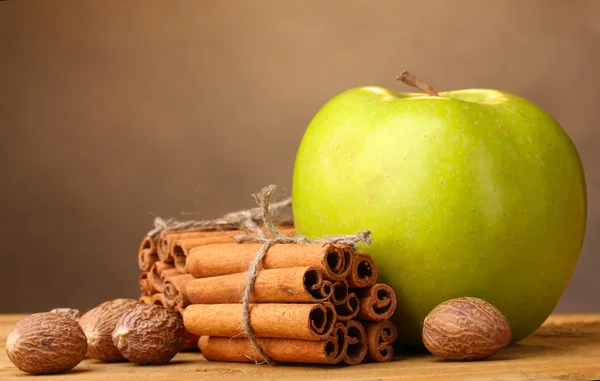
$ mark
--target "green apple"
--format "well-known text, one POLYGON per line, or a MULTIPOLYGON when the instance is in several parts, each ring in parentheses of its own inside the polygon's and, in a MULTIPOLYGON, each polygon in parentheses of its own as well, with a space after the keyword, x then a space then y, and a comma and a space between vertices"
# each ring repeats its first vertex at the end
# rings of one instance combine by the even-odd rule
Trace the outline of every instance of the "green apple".
POLYGON ((587 207, 585 179, 579 155, 567 134, 549 114, 527 100, 506 92, 486 89, 459 90, 440 93, 436 96, 416 93, 400 93, 380 87, 359 87, 340 93, 323 106, 307 128, 298 150, 294 169, 292 193, 295 224, 299 233, 314 238, 335 234, 352 234, 364 229, 372 230, 373 243, 367 250, 376 260, 380 281, 391 285, 398 296, 398 307, 393 319, 400 331, 400 342, 421 347, 422 321, 437 304, 456 297, 468 296, 482 298, 500 309, 510 322, 514 342, 523 339, 539 327, 554 309, 568 283, 578 259, 585 231, 587 207))

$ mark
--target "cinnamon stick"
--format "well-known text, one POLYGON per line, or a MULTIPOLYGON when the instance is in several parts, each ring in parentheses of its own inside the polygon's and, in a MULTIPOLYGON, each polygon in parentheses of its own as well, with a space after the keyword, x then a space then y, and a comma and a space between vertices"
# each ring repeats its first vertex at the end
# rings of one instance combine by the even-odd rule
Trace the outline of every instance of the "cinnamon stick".
MULTIPOLYGON (((190 274, 179 274, 173 275, 167 274, 169 275, 163 276, 164 283, 163 281, 165 299, 169 303, 181 307, 185 307, 191 303, 187 296, 186 289, 187 284, 194 279, 190 274)), ((163 271, 163 275, 165 274, 163 271)))
MULTIPOLYGON (((312 303, 326 301, 332 293, 332 287, 331 282, 324 280, 320 271, 311 267, 293 267, 289 268, 261 270, 257 275, 250 301, 256 303, 312 303)), ((247 282, 247 275, 242 273, 190 280, 186 287, 186 292, 190 302, 196 304, 239 303, 244 288, 247 282)), ((165 295, 167 293, 165 285, 165 295)))
POLYGON ((229 243, 234 242, 233 238, 229 237, 222 236, 212 237, 215 239, 209 239, 208 237, 202 238, 192 238, 182 239, 174 241, 171 247, 170 254, 173 258, 175 267, 181 270, 185 270, 186 262, 186 258, 189 253, 189 251, 195 247, 209 244, 222 243, 229 243))
POLYGON ((157 242, 157 254, 160 261, 172 263, 174 259, 170 256, 169 249, 170 237, 172 237, 171 240, 177 239, 177 235, 182 234, 177 232, 168 232, 164 231, 159 234, 157 242))
POLYGON ((139 300, 140 303, 149 304, 153 304, 152 301, 152 297, 147 295, 144 295, 140 297, 139 300))
POLYGON ((330 302, 335 306, 338 321, 347 321, 354 318, 358 314, 359 306, 359 301, 354 293, 349 293, 347 280, 343 280, 332 283, 333 291, 330 298, 330 302))
MULTIPOLYGON (((308 340, 322 340, 331 334, 336 319, 334 307, 331 303, 317 304, 265 304, 250 304, 250 321, 257 337, 286 338, 308 340)), ((243 335, 242 326, 242 304, 190 304, 185 310, 183 315, 185 327, 191 332, 199 336, 221 336, 230 338, 243 335)))
POLYGON ((362 288, 371 286, 376 283, 377 277, 377 268, 373 259, 368 253, 357 253, 354 258, 352 270, 347 278, 348 284, 350 288, 362 288))
POLYGON ((396 297, 392 288, 386 284, 378 283, 374 285, 363 289, 357 289, 356 291, 358 295, 360 304, 358 315, 358 320, 377 321, 388 320, 394 314, 396 307, 396 297))
POLYGON ((398 336, 398 331, 395 325, 388 320, 374 323, 369 323, 366 328, 368 344, 368 356, 372 361, 381 362, 388 362, 392 360, 394 352, 392 344, 394 343, 398 336))
POLYGON ((142 272, 139 277, 138 282, 143 295, 146 296, 152 295, 155 292, 154 289, 150 283, 148 279, 149 272, 142 272))
POLYGON ((171 232, 165 231, 159 235, 157 243, 157 253, 160 261, 172 263, 174 258, 170 255, 170 247, 174 241, 188 237, 189 238, 196 236, 204 236, 206 232, 204 231, 171 232))
POLYGON ((345 322, 348 339, 348 345, 347 352, 343 359, 344 364, 355 365, 361 363, 367 355, 368 347, 367 335, 364 326, 359 322, 355 320, 350 320, 345 322))
POLYGON ((337 315, 337 319, 340 321, 347 321, 355 318, 359 314, 360 308, 360 303, 358 297, 354 293, 350 293, 346 299, 343 304, 336 305, 335 308, 337 315))
POLYGON ((334 282, 332 284, 333 292, 331 293, 330 302, 335 305, 340 305, 345 303, 348 298, 349 292, 348 288, 348 284, 345 279, 340 281, 334 282))
POLYGON ((138 253, 138 265, 141 270, 145 271, 149 271, 153 264, 158 260, 156 240, 146 236, 142 241, 139 248, 138 253))
POLYGON ((164 292, 164 276, 179 274, 179 270, 175 269, 172 263, 167 263, 160 261, 155 263, 151 269, 148 274, 148 281, 151 287, 155 290, 160 293, 164 292))
POLYGON ((235 236, 242 234, 244 232, 237 230, 234 231, 218 232, 220 234, 214 234, 214 232, 203 232, 203 234, 198 234, 191 236, 190 235, 174 240, 169 243, 169 249, 170 255, 173 259, 176 269, 185 270, 186 262, 186 258, 189 253, 189 251, 195 247, 221 243, 235 243, 235 236))
POLYGON ((159 235, 157 243, 157 252, 158 256, 161 261, 166 262, 173 263, 173 258, 171 255, 171 248, 174 242, 181 239, 200 237, 204 237, 211 234, 222 234, 222 231, 210 230, 194 230, 196 231, 174 232, 164 231, 159 235))
MULTIPOLYGON (((271 359, 280 363, 309 363, 336 364, 340 362, 346 353, 347 345, 347 339, 344 324, 336 323, 331 335, 322 341, 268 338, 257 338, 258 342, 271 359)), ((205 359, 212 361, 245 362, 263 362, 264 360, 245 338, 233 338, 202 336, 199 340, 198 345, 205 359)))
POLYGON ((172 309, 174 305, 166 300, 164 294, 162 293, 156 293, 151 296, 151 300, 152 304, 158 305, 168 309, 172 309))
POLYGON ((333 363, 336 364, 342 361, 345 356, 347 352, 348 346, 348 339, 347 330, 345 324, 340 322, 336 322, 333 330, 331 336, 335 341, 337 345, 338 349, 338 355, 333 358, 333 363))
MULTIPOLYGON (((346 278, 352 269, 353 250, 350 246, 337 244, 319 243, 317 244, 274 244, 265 256, 263 262, 264 269, 285 268, 303 266, 315 267, 321 271, 325 279, 332 280, 340 280, 346 278)), ((187 258, 186 267, 189 273, 198 278, 245 272, 262 245, 250 243, 244 244, 232 243, 234 244, 218 244, 195 247, 190 252, 187 258)))

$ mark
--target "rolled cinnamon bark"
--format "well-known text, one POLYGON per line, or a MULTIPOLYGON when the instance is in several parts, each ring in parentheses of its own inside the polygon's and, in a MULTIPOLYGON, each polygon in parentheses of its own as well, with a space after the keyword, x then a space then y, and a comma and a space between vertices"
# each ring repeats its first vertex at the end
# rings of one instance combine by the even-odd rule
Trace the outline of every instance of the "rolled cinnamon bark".
POLYGON ((173 259, 176 268, 180 269, 180 271, 184 271, 186 264, 186 258, 190 251, 195 247, 221 243, 235 243, 235 236, 242 234, 244 233, 242 231, 236 230, 237 231, 217 232, 220 234, 214 234, 214 232, 203 232, 203 234, 198 234, 193 236, 189 236, 175 240, 172 240, 169 244, 170 255, 173 259))
POLYGON ((172 263, 174 258, 172 257, 169 249, 173 242, 178 239, 182 239, 186 237, 191 237, 197 234, 202 235, 205 233, 201 231, 177 232, 172 232, 164 231, 158 236, 157 245, 157 254, 160 261, 172 263))
POLYGON ((340 305, 345 304, 347 300, 349 295, 348 284, 345 279, 340 281, 334 282, 332 284, 333 292, 331 293, 330 302, 335 305, 340 305))
MULTIPOLYGON (((284 268, 304 266, 315 267, 321 271, 326 280, 340 280, 346 278, 352 269, 353 250, 350 246, 335 244, 320 244, 276 244, 272 246, 264 257, 263 264, 264 269, 284 268)), ((187 258, 186 269, 196 278, 200 278, 245 272, 262 245, 250 243, 242 244, 233 244, 218 244, 195 247, 190 252, 187 258)))
POLYGON ((168 248, 169 244, 169 237, 181 233, 171 232, 166 232, 164 231, 158 235, 157 244, 157 254, 160 261, 172 263, 173 259, 169 254, 168 248))
POLYGON ((387 321, 376 322, 367 324, 366 330, 368 343, 368 356, 370 360, 378 362, 388 362, 392 360, 394 352, 392 344, 395 342, 398 336, 398 331, 395 325, 386 320, 387 321))
MULTIPOLYGON (((269 269, 260 271, 256 278, 250 301, 256 303, 311 303, 327 301, 332 292, 331 282, 324 280, 320 271, 311 267, 291 267, 293 268, 269 269)), ((186 286, 186 292, 190 303, 199 304, 240 303, 243 291, 247 281, 247 277, 245 273, 234 274, 205 278, 192 279, 186 286)))
POLYGON ((201 230, 182 232, 162 232, 158 240, 157 247, 157 251, 159 259, 164 261, 171 262, 176 258, 173 255, 174 251, 174 247, 177 242, 186 241, 192 242, 194 239, 198 242, 197 246, 215 243, 234 243, 235 241, 234 237, 246 233, 241 230, 216 230, 201 230))
POLYGON ((375 284, 377 279, 377 268, 373 259, 369 254, 363 253, 358 253, 354 256, 353 267, 347 279, 350 288, 362 288, 371 286, 375 284))
POLYGON ((396 297, 392 288, 386 284, 378 283, 374 285, 363 289, 356 290, 360 303, 359 311, 357 316, 359 320, 376 321, 381 321, 389 319, 394 314, 396 307, 396 297))
POLYGON ((179 270, 175 269, 172 263, 167 263, 160 261, 155 263, 151 269, 148 274, 148 281, 151 287, 155 290, 160 293, 164 292, 164 277, 179 274, 179 270))
POLYGON ((343 359, 344 364, 355 365, 361 363, 365 358, 367 354, 368 348, 367 335, 364 326, 359 322, 355 320, 350 320, 345 322, 348 340, 348 346, 346 354, 343 359))
MULTIPOLYGON (((344 356, 347 348, 347 339, 344 324, 336 323, 331 336, 321 341, 267 338, 257 338, 258 342, 271 359, 280 363, 309 363, 336 364, 340 362, 344 356)), ((205 359, 212 361, 245 362, 263 362, 264 360, 255 350, 246 338, 233 338, 202 336, 199 340, 198 345, 205 359)))
POLYGON ((360 308, 360 303, 358 297, 354 293, 350 293, 344 303, 335 306, 338 321, 347 321, 353 319, 358 315, 360 308))
POLYGON ((171 304, 176 305, 180 307, 185 307, 191 303, 187 296, 186 291, 186 285, 194 279, 190 274, 177 274, 175 275, 169 275, 163 276, 164 294, 166 301, 171 304))
POLYGON ((142 295, 146 296, 150 296, 151 295, 155 292, 154 289, 150 283, 148 279, 149 272, 142 272, 139 277, 139 280, 138 280, 142 294, 142 295))
MULTIPOLYGON (((331 334, 336 319, 334 307, 331 303, 317 304, 265 304, 250 304, 250 323, 257 337, 285 338, 307 340, 322 340, 331 334)), ((190 304, 185 310, 183 315, 185 327, 192 333, 201 336, 207 336, 238 337, 243 335, 242 324, 242 304, 190 304)))
POLYGON ((164 294, 162 293, 156 293, 151 296, 151 300, 152 304, 158 305, 168 309, 172 309, 175 305, 171 303, 166 300, 164 294))
POLYGON ((149 304, 153 304, 151 296, 144 295, 140 297, 139 300, 140 303, 149 304))
POLYGON ((153 264, 158 260, 156 240, 146 236, 143 240, 138 251, 138 264, 140 269, 144 271, 149 271, 153 264))
POLYGON ((345 324, 340 322, 336 322, 333 330, 331 336, 335 341, 337 345, 337 350, 338 354, 333 359, 333 364, 336 364, 342 361, 345 356, 347 352, 348 346, 349 341, 348 340, 347 330, 345 324))
POLYGON ((157 252, 159 260, 166 262, 173 263, 173 258, 170 254, 170 247, 174 241, 187 237, 191 237, 195 234, 203 235, 205 232, 197 231, 192 231, 188 232, 162 232, 159 236, 157 242, 157 252))

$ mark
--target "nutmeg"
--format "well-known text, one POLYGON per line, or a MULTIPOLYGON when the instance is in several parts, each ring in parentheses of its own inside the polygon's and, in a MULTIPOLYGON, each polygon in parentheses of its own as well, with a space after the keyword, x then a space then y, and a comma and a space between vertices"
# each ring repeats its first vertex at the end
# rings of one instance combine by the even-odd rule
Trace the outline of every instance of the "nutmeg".
POLYGON ((82 314, 78 309, 68 308, 56 308, 48 312, 61 314, 62 315, 71 318, 76 321, 79 321, 82 315, 82 314))
POLYGON ((18 322, 8 335, 6 343, 6 353, 11 362, 22 371, 34 374, 45 374, 65 372, 73 368, 81 362, 85 356, 87 348, 87 342, 83 331, 76 321, 57 313, 49 312, 32 314, 18 322))
POLYGON ((140 304, 121 317, 112 335, 114 344, 127 360, 139 365, 151 364, 160 365, 169 362, 180 350, 184 342, 184 336, 185 330, 182 318, 175 312, 158 305, 140 304))
POLYGON ((133 309, 139 302, 132 299, 115 299, 103 303, 85 313, 81 318, 79 322, 87 338, 88 348, 87 355, 92 358, 107 362, 123 361, 124 357, 115 346, 112 339, 112 333, 119 319, 126 313, 133 309))
POLYGON ((482 299, 470 297, 463 297, 444 302, 435 307, 425 318, 422 335, 423 342, 427 349, 433 354, 444 359, 453 360, 474 360, 483 359, 494 355, 511 342, 511 329, 505 316, 495 307, 482 299))

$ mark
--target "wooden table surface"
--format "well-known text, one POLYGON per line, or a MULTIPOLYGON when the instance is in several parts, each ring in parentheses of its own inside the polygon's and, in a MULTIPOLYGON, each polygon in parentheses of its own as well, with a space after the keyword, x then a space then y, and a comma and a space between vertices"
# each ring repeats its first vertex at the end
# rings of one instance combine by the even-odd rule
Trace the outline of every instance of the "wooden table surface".
POLYGON ((6 338, 11 328, 24 315, 0 315, 0 380, 20 380, 26 378, 49 380, 61 378, 67 380, 170 380, 175 381, 192 380, 196 381, 217 380, 258 380, 281 379, 288 381, 297 380, 342 380, 363 381, 386 380, 594 380, 600 380, 600 314, 589 315, 553 315, 534 335, 508 348, 489 360, 474 362, 453 362, 441 361, 430 355, 413 355, 399 354, 393 362, 384 364, 366 364, 355 366, 326 366, 282 365, 274 366, 247 364, 208 362, 197 352, 178 354, 170 364, 162 366, 136 366, 129 363, 107 364, 94 360, 86 359, 70 372, 62 375, 30 376, 19 371, 8 359, 5 353, 6 338))

